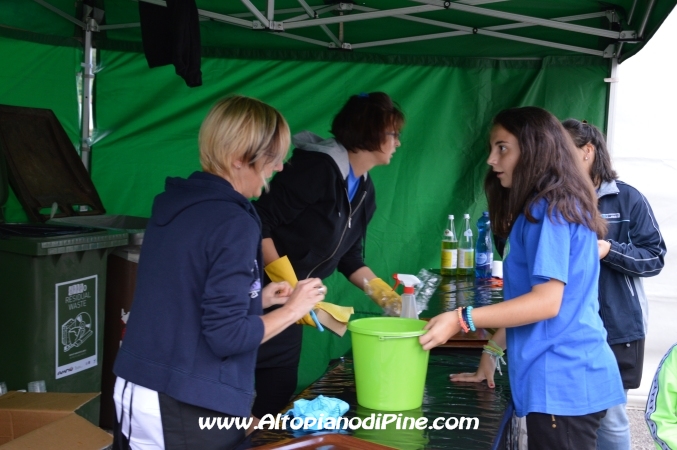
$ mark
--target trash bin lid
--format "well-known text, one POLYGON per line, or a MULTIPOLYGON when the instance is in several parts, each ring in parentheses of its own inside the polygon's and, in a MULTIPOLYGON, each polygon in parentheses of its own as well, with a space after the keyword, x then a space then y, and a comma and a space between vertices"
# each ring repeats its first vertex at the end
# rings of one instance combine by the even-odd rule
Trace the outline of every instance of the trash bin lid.
POLYGON ((92 228, 73 226, 63 226, 39 224, 0 224, 0 239, 12 237, 48 237, 70 235, 89 233, 99 231, 92 228))
POLYGON ((145 232, 149 219, 142 217, 123 215, 101 215, 97 216, 88 216, 68 217, 49 220, 47 224, 73 225, 104 229, 123 230, 127 231, 130 236, 130 245, 142 245, 145 232))
POLYGON ((105 210, 98 194, 73 145, 59 121, 51 110, 34 108, 0 105, 0 152, 5 156, 9 180, 13 189, 31 221, 42 222, 51 218, 48 212, 55 202, 58 206, 58 210, 54 217, 62 217, 104 214, 105 210), (82 205, 88 206, 88 211, 79 211, 82 205))
POLYGON ((129 240, 128 234, 121 230, 100 230, 84 227, 52 225, 46 224, 2 224, 0 228, 0 258, 3 253, 14 253, 33 256, 43 256, 86 251, 125 246, 129 240))

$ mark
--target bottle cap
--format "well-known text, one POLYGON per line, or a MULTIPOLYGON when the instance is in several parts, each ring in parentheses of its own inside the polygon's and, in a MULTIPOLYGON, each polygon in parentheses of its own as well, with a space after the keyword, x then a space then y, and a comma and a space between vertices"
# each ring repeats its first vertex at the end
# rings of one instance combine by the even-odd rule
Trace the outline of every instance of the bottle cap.
POLYGON ((484 211, 486 212, 483 212, 483 216, 487 217, 489 216, 489 212, 488 211, 484 211))
POLYGON ((448 219, 454 219, 454 215, 450 215, 449 214, 448 219))
POLYGON ((469 219, 470 217, 470 215, 466 213, 465 215, 464 213, 464 219, 469 219))
POLYGON ((414 294, 415 289, 414 289, 413 285, 412 287, 405 286, 404 289, 403 293, 406 294, 414 294))

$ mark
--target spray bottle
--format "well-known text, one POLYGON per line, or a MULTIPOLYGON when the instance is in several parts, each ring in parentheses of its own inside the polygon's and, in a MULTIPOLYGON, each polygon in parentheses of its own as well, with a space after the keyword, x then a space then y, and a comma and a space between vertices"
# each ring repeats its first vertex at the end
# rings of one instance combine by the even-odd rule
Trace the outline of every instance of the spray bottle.
POLYGON ((408 274, 396 274, 392 276, 396 281, 394 289, 401 283, 404 285, 404 292, 401 297, 402 299, 402 305, 400 317, 418 319, 417 307, 414 292, 414 287, 422 282, 415 276, 408 274))

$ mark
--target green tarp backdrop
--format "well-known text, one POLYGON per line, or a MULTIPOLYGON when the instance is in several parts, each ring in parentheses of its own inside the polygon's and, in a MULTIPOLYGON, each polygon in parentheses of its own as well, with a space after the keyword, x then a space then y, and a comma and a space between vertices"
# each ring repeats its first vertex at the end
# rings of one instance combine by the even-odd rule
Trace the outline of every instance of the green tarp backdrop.
MULTIPOLYGON (((404 45, 402 56, 392 47, 382 53, 314 52, 292 40, 288 48, 276 48, 277 42, 288 41, 265 33, 257 36, 244 49, 208 47, 202 57, 203 86, 189 89, 170 65, 149 70, 134 31, 120 30, 99 36, 94 94, 94 124, 91 175, 108 214, 149 216, 154 196, 163 190, 165 177, 186 176, 199 169, 197 135, 201 121, 216 100, 233 93, 256 97, 278 108, 289 121, 293 134, 306 129, 327 137, 332 118, 351 94, 384 90, 401 105, 407 118, 401 145, 389 166, 378 167, 369 172, 375 182, 378 208, 368 230, 365 259, 377 274, 388 281, 393 273, 416 273, 422 268, 439 267, 440 242, 447 215, 469 213, 475 221, 487 205, 481 186, 486 171, 487 141, 491 117, 504 108, 528 105, 543 106, 561 119, 575 117, 605 128, 609 86, 603 79, 610 76, 611 60, 600 57, 539 48, 533 59, 473 58, 473 48, 453 40, 458 55, 443 51, 441 56, 417 54, 415 44, 404 45), (268 38, 277 38, 271 48, 264 48, 268 38)), ((42 14, 41 6, 28 1, 8 0, 0 9, 0 104, 53 109, 75 146, 79 148, 79 75, 83 52, 73 24, 40 14, 9 19, 7 14, 20 13, 26 4, 42 14), (47 30, 39 34, 30 24, 37 24, 47 30)), ((327 362, 344 354, 350 347, 349 332, 342 338, 306 326, 298 387, 308 385, 324 372, 327 362)), ((356 307, 356 317, 380 314, 380 309, 338 274, 325 281, 329 288, 328 301, 356 307)), ((590 1, 565 1, 550 17, 589 10, 590 1)), ((27 220, 13 193, 5 211, 9 222, 27 220)), ((656 2, 664 15, 651 19, 647 33, 652 34, 676 2, 656 2)), ((491 44, 484 35, 476 48, 479 56, 492 55, 491 44)), ((606 44, 602 38, 592 37, 578 43, 603 50, 606 44)), ((201 25, 207 42, 215 42, 214 22, 201 25)), ((509 53, 530 53, 512 41, 509 53)), ((369 22, 362 22, 362 29, 368 39, 369 22)), ((128 8, 131 2, 105 1, 128 8)), ((510 1, 496 5, 510 10, 510 1)), ((496 24, 494 18, 478 26, 496 24)), ((615 2, 629 8, 631 1, 615 2)))

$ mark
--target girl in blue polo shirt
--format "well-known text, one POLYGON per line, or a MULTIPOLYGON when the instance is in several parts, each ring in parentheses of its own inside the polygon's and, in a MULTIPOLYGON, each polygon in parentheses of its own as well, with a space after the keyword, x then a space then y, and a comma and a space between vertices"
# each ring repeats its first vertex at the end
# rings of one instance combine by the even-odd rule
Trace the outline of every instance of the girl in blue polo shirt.
POLYGON ((439 315, 430 321, 420 342, 426 350, 441 344, 459 332, 483 328, 498 328, 481 360, 477 373, 450 375, 453 381, 487 381, 492 388, 497 357, 507 347, 511 389, 517 416, 526 416, 529 449, 596 449, 596 429, 608 408, 625 402, 620 375, 600 317, 597 290, 599 271, 597 240, 605 235, 606 225, 598 212, 593 185, 578 165, 573 143, 557 119, 547 111, 533 106, 502 111, 494 119, 490 139, 489 171, 485 180, 492 230, 497 235, 507 239, 504 255, 504 302, 480 308, 462 308, 439 315))

